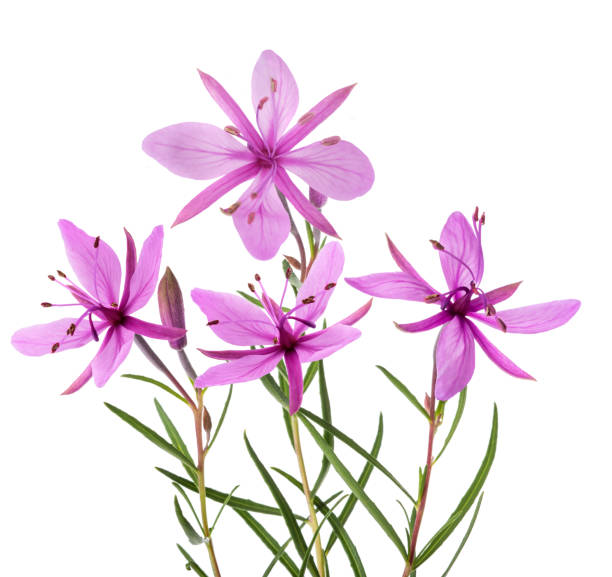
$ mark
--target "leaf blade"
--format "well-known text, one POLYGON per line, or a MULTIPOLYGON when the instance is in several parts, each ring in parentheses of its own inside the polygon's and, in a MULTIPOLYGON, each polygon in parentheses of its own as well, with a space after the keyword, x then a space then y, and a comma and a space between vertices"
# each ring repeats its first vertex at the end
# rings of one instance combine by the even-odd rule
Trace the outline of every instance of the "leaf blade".
POLYGON ((386 369, 380 365, 376 365, 377 367, 387 378, 425 417, 429 422, 429 414, 413 393, 400 381, 386 369))

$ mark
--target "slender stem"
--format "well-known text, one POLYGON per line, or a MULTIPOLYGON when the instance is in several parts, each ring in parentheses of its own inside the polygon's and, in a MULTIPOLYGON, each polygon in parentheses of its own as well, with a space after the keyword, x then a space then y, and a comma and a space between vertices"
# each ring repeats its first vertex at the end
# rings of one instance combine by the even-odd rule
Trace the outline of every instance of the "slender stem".
POLYGON ((290 223, 290 231, 296 241, 300 255, 300 280, 302 283, 306 279, 307 271, 307 264, 305 247, 298 229, 293 218, 286 199, 284 195, 278 191, 279 197, 289 217, 290 223))
POLYGON ((313 533, 317 533, 315 540, 315 546, 318 570, 320 577, 325 577, 325 560, 319 532, 318 534, 318 524, 311 494, 309 486, 305 467, 302 452, 299 431, 299 424, 296 416, 292 414, 291 420, 295 453, 297 457, 303 488, 304 495, 308 505, 310 516, 309 523, 311 526, 313 533))
POLYGON ((194 383, 197 378, 197 374, 192 365, 187 355, 183 349, 180 349, 178 352, 179 359, 183 368, 185 371, 189 379, 194 383))

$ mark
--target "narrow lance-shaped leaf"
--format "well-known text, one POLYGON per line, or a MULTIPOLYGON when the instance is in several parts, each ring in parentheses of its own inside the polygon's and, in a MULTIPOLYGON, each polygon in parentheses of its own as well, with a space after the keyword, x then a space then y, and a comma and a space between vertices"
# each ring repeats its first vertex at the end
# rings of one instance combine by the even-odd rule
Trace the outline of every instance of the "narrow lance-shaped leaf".
POLYGON ((124 374, 120 376, 122 377, 149 383, 154 385, 158 387, 181 401, 187 405, 187 402, 180 394, 167 385, 157 380, 147 377, 139 375, 131 374, 124 374))
POLYGON ((208 448, 208 452, 211 449, 219 433, 225 419, 233 393, 233 384, 230 384, 228 394, 224 406, 213 435, 209 443, 208 448))
POLYGON ((227 496, 217 514, 210 528, 211 535, 222 513, 229 501, 230 501, 233 494, 239 487, 239 485, 236 485, 227 496))
POLYGON ((434 463, 439 459, 445 450, 453 436, 458 426, 464 411, 465 406, 466 402, 467 390, 467 386, 460 392, 459 396, 457 409, 452 423, 446 438, 440 451, 436 457, 434 463))
POLYGON ((314 379, 318 371, 319 365, 319 361, 315 361, 310 363, 303 378, 304 382, 304 393, 306 391, 314 379))
POLYGON ((198 515, 183 487, 174 481, 173 483, 172 483, 174 487, 181 495, 188 505, 201 530, 203 531, 203 526, 200 520, 198 515))
POLYGON ((200 577, 208 577, 204 570, 196 563, 190 555, 181 545, 177 544, 178 549, 187 561, 187 566, 186 566, 188 570, 192 570, 200 577))
POLYGON ((179 522, 182 528, 190 543, 196 545, 203 543, 204 541, 203 537, 198 533, 184 516, 177 497, 175 495, 174 500, 174 506, 176 515, 179 522))
POLYGON ((383 367, 377 364, 377 367, 388 379, 423 415, 428 421, 430 417, 428 412, 422 405, 418 400, 414 394, 410 392, 408 388, 398 379, 383 367))
MULTIPOLYGON (((331 408, 324 368, 322 360, 318 361, 319 367, 319 389, 321 404, 321 410, 322 418, 331 425, 332 421, 331 408)), ((322 459, 321 468, 312 489, 312 494, 315 495, 326 477, 330 467, 329 461, 324 453, 322 459)), ((323 436, 328 445, 333 449, 334 447, 334 435, 329 431, 324 429, 323 436)))

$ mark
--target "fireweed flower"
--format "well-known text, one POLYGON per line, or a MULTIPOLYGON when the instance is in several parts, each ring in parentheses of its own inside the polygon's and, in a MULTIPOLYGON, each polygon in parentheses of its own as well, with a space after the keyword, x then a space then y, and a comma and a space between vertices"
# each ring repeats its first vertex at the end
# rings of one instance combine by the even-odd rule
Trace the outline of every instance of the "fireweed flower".
POLYGON ((333 136, 301 148, 294 147, 340 106, 350 93, 354 85, 335 91, 301 116, 293 126, 286 130, 298 107, 298 87, 285 61, 269 49, 262 53, 254 69, 252 79, 252 99, 259 131, 255 129, 242 110, 218 82, 207 74, 200 72, 200 77, 212 97, 227 115, 233 124, 222 129, 209 124, 189 122, 168 126, 147 136, 143 143, 143 150, 172 172, 180 176, 202 180, 218 178, 189 202, 178 215, 173 225, 187 221, 207 208, 226 193, 245 182, 252 181, 237 201, 222 211, 232 218, 245 246, 254 257, 265 260, 273 257, 290 232, 289 218, 277 194, 276 187, 305 219, 324 233, 337 237, 333 227, 299 190, 287 173, 292 172, 321 194, 337 200, 349 200, 364 194, 371 188, 374 178, 373 169, 367 157, 353 144, 333 136))
POLYGON ((207 356, 230 362, 211 367, 195 381, 198 388, 254 380, 270 373, 283 358, 288 372, 290 413, 294 413, 300 408, 303 394, 303 377, 301 364, 323 359, 358 338, 361 332, 351 326, 366 314, 371 305, 371 301, 340 322, 323 329, 307 334, 307 329, 314 329, 316 321, 324 312, 343 267, 344 256, 340 243, 334 242, 325 245, 315 261, 306 280, 299 290, 296 299, 296 306, 285 312, 282 308, 288 285, 287 279, 279 305, 269 297, 261 284, 261 280, 257 274, 256 278, 262 293, 257 292, 253 284, 249 287, 257 296, 263 305, 263 309, 235 295, 199 289, 194 289, 191 294, 193 299, 207 317, 208 324, 218 337, 231 344, 264 347, 256 349, 213 351, 199 349, 207 356))
POLYGON ((373 296, 438 304, 442 311, 420 322, 395 325, 405 332, 419 332, 442 326, 435 352, 437 372, 436 397, 440 400, 447 400, 464 388, 472 377, 475 365, 475 341, 492 361, 504 371, 518 378, 533 379, 530 375, 518 367, 491 343, 471 320, 476 320, 504 332, 515 333, 535 333, 547 331, 565 324, 578 310, 580 302, 576 300, 561 300, 497 312, 494 305, 506 300, 516 291, 520 282, 510 284, 485 293, 480 287, 484 266, 481 239, 485 216, 479 217, 477 208, 472 218, 472 228, 462 213, 454 212, 448 219, 441 233, 440 241, 431 241, 435 249, 439 251, 441 265, 449 291, 438 292, 419 275, 387 236, 390 253, 402 272, 381 273, 345 279, 351 286, 373 296))
POLYGON ((12 343, 18 351, 26 355, 37 356, 80 347, 93 340, 99 343, 102 332, 107 331, 98 352, 82 373, 63 394, 69 394, 78 390, 93 377, 95 384, 100 387, 106 383, 128 354, 135 334, 161 339, 176 339, 185 334, 185 330, 149 323, 136 318, 131 315, 143 307, 149 300, 156 288, 162 251, 163 230, 161 226, 156 227, 144 243, 138 260, 135 244, 130 234, 126 231, 127 244, 126 267, 123 291, 120 298, 121 268, 117 255, 100 237, 91 237, 68 220, 60 220, 58 224, 63 238, 68 259, 81 287, 60 270, 56 275, 49 275, 49 279, 67 289, 76 302, 67 304, 42 303, 42 307, 84 307, 84 312, 78 317, 60 319, 47 324, 37 325, 19 330, 12 336, 12 343))

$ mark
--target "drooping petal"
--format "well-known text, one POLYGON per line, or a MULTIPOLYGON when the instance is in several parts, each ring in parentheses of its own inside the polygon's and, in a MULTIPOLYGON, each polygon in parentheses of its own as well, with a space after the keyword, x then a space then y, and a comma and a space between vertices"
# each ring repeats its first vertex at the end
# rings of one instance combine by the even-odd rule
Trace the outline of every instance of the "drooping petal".
POLYGON ((292 416, 300 408, 303 396, 303 376, 300 358, 295 350, 291 349, 286 351, 284 357, 288 375, 289 393, 289 411, 292 416))
POLYGON ((267 50, 262 53, 255 66, 252 78, 252 98, 259 128, 264 140, 271 149, 287 127, 296 112, 299 98, 298 87, 292 74, 283 60, 271 50, 267 50))
POLYGON ((233 221, 245 246, 252 256, 261 260, 267 260, 274 257, 290 232, 290 222, 289 217, 276 191, 270 170, 262 170, 255 178, 253 182, 239 200, 239 205, 233 214, 233 221))
MULTIPOLYGON (((78 318, 64 318, 49 323, 37 325, 21 329, 14 333, 11 340, 14 347, 23 354, 30 356, 40 356, 52 352, 52 347, 59 342, 56 352, 77 348, 82 346, 94 339, 94 334, 91 329, 88 319, 83 319, 76 327, 73 335, 68 334, 72 325, 76 325, 78 318)), ((103 321, 94 321, 94 326, 97 333, 101 334, 109 324, 103 321)))
POLYGON ((440 326, 449 321, 453 318, 451 314, 445 311, 439 313, 421 321, 415 322, 414 323, 400 324, 396 323, 396 326, 403 331, 412 333, 426 331, 440 326))
POLYGON ((108 244, 89 235, 69 221, 62 219, 58 223, 64 242, 67 255, 71 266, 83 287, 100 303, 109 306, 113 303, 119 304, 119 293, 121 278, 121 267, 117 256, 108 244))
POLYGON ((85 369, 75 380, 61 395, 68 395, 73 393, 77 391, 85 385, 92 377, 92 368, 90 362, 85 369))
POLYGON ((131 316, 126 316, 123 320, 122 326, 136 334, 152 338, 167 340, 175 340, 184 336, 187 333, 185 329, 146 322, 131 316))
POLYGON ((530 375, 521 369, 492 344, 478 328, 474 323, 466 319, 466 322, 476 341, 485 353, 496 365, 509 374, 516 377, 525 379, 536 380, 530 375))
POLYGON ((391 241, 390 237, 386 235, 388 246, 392 257, 401 270, 409 276, 409 277, 415 284, 423 286, 428 291, 427 296, 438 292, 423 279, 409 262, 399 250, 395 244, 391 241))
POLYGON ((251 145, 258 149, 263 150, 263 142, 260 136, 242 110, 222 86, 211 76, 201 71, 198 71, 201 79, 210 94, 215 101, 226 114, 232 123, 238 129, 251 145))
POLYGON ((306 197, 301 192, 293 182, 284 169, 278 166, 275 177, 275 183, 281 192, 304 218, 316 228, 324 233, 334 237, 339 238, 338 234, 329 222, 318 209, 314 207, 306 197))
POLYGON ((426 297, 436 293, 428 284, 417 281, 405 272, 392 272, 388 273, 375 273, 359 277, 344 278, 350 286, 367 294, 374 296, 393 299, 400 299, 420 302, 424 302, 426 297))
POLYGON ((329 138, 299 149, 290 151, 280 159, 281 165, 298 176, 318 192, 324 195, 337 200, 349 200, 365 194, 371 187, 374 181, 374 170, 367 156, 358 148, 349 142, 333 138, 329 138))
POLYGON ((473 375, 475 364, 475 355, 474 338, 461 317, 456 316, 443 327, 440 333, 435 352, 437 375, 436 382, 435 395, 438 400, 447 400, 462 390, 468 383, 473 375))
MULTIPOLYGON (((580 301, 569 299, 533 305, 497 312, 497 317, 505 324, 505 332, 512 333, 534 334, 554 329, 568 322, 580 308, 580 301)), ((477 313, 468 313, 471 317, 499 330, 504 328, 493 316, 487 316, 477 313)))
POLYGON ((133 341, 134 333, 120 326, 114 326, 107 333, 103 343, 92 363, 93 378, 96 386, 100 387, 104 386, 126 357, 130 350, 133 341))
POLYGON ((440 251, 440 261, 448 286, 451 290, 463 286, 469 287, 472 280, 478 285, 482 277, 484 266, 481 246, 472 227, 461 212, 454 212, 448 219, 441 233, 440 242, 444 247, 445 251, 440 251), (444 253, 451 253, 455 258, 444 253), (460 263, 457 259, 461 260, 464 264, 460 263))
POLYGON ((213 125, 193 122, 186 122, 165 127, 150 134, 144 139, 142 147, 145 152, 173 173, 183 177, 195 179, 209 179, 218 177, 229 172, 254 161, 255 157, 248 149, 228 133, 213 125))
POLYGON ((222 293, 196 288, 191 291, 192 298, 206 316, 210 327, 216 335, 230 344, 251 346, 265 344, 271 344, 278 335, 276 327, 262 309, 239 296, 226 293, 222 293))
POLYGON ((300 359, 302 363, 316 361, 327 357, 356 339, 361 335, 361 331, 353 327, 342 324, 336 324, 327 328, 304 336, 300 338, 295 347, 300 359))
POLYGON ((275 347, 268 349, 268 354, 246 356, 242 358, 211 367, 202 375, 196 379, 195 386, 199 388, 249 381, 257 379, 273 371, 279 362, 283 357, 283 351, 275 347))
POLYGON ((281 137, 277 147, 277 152, 282 155, 290 150, 311 132, 337 109, 341 105, 351 92, 355 85, 353 85, 337 90, 326 97, 298 119, 297 123, 281 137))
POLYGON ((125 314, 130 314, 142 308, 149 300, 156 290, 162 253, 163 237, 164 235, 162 226, 156 226, 143 244, 139 258, 130 282, 129 297, 124 310, 125 314))
POLYGON ((199 348, 198 350, 207 357, 219 360, 234 360, 249 356, 254 356, 269 355, 275 350, 281 351, 280 345, 276 345, 276 346, 252 349, 216 350, 218 351, 207 350, 199 348))
POLYGON ((506 300, 511 297, 518 288, 522 281, 519 282, 506 285, 485 293, 485 299, 482 295, 470 301, 468 309, 471 312, 475 312, 481 310, 487 304, 493 305, 506 300))
POLYGON ((129 300, 130 292, 130 284, 137 265, 137 250, 132 236, 124 227, 124 231, 126 236, 126 262, 124 284, 119 310, 125 310, 125 306, 129 300))
POLYGON ((252 163, 236 169, 222 177, 210 185, 197 195, 184 207, 176 218, 172 226, 182 223, 192 218, 207 208, 232 189, 255 176, 259 171, 258 164, 252 163))
POLYGON ((372 305, 373 299, 369 299, 366 304, 361 307, 337 323, 335 324, 351 325, 355 324, 368 313, 372 305))

